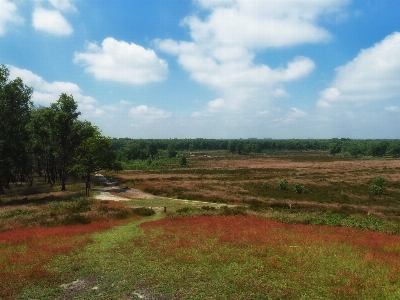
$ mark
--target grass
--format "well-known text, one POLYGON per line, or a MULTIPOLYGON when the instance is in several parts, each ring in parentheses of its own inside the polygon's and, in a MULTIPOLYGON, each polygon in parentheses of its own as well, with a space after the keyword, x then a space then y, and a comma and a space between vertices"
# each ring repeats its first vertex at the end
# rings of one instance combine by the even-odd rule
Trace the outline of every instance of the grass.
POLYGON ((398 299, 400 295, 400 237, 346 228, 339 229, 322 226, 291 225, 248 216, 200 217, 187 218, 177 217, 160 219, 159 214, 147 219, 140 219, 90 236, 91 242, 72 256, 64 255, 46 266, 46 271, 69 275, 56 283, 43 283, 27 288, 20 294, 19 299, 26 299, 51 297, 57 299, 72 297, 79 299, 139 299, 139 296, 158 299, 369 299, 398 299), (62 283, 70 283, 73 287, 69 290, 60 287, 62 283), (84 288, 76 284, 77 280, 83 284, 84 288))
POLYGON ((59 192, 59 187, 50 188, 39 181, 27 192, 24 186, 13 187, 0 201, 0 299, 293 299, 400 299, 400 185, 397 174, 398 161, 375 160, 371 161, 328 157, 320 153, 311 155, 295 153, 272 155, 266 162, 260 157, 224 156, 219 153, 217 157, 188 157, 189 167, 182 168, 165 160, 162 165, 142 170, 131 170, 112 175, 117 182, 171 198, 135 199, 121 202, 101 201, 83 197, 84 183, 71 181, 66 193, 59 192), (376 194, 370 187, 381 183, 384 189, 376 194), (167 207, 167 213, 162 213, 162 207, 167 207), (154 207, 155 214, 147 207, 154 207))

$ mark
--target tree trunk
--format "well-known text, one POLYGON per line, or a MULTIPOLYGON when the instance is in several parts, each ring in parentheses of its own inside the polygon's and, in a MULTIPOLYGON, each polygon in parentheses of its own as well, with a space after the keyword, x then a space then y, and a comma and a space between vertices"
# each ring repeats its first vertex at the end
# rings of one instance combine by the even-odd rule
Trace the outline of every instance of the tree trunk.
POLYGON ((64 191, 66 190, 66 176, 64 171, 62 171, 61 175, 60 173, 61 183, 61 190, 64 191))
POLYGON ((3 186, 1 179, 0 180, 0 195, 4 195, 5 194, 3 186))

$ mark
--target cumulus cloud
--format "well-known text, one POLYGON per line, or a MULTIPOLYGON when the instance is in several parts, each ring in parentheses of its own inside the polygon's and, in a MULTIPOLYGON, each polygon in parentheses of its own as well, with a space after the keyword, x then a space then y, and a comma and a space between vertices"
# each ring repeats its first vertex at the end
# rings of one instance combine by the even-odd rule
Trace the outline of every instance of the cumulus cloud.
POLYGON ((323 108, 328 108, 333 106, 354 105, 361 105, 375 101, 381 101, 400 98, 400 33, 396 31, 378 43, 367 49, 362 50, 355 59, 336 69, 336 76, 330 86, 321 92, 317 105, 323 108))
POLYGON ((170 117, 171 113, 155 107, 149 107, 146 105, 138 105, 140 106, 132 107, 129 111, 129 113, 130 117, 136 122, 131 126, 136 126, 145 124, 149 124, 161 119, 165 119, 170 117))
POLYGON ((110 37, 103 40, 101 47, 94 43, 88 43, 86 46, 86 52, 82 53, 75 53, 74 60, 75 63, 82 63, 85 67, 85 71, 94 75, 96 79, 115 81, 134 84, 145 84, 151 82, 155 82, 164 80, 168 72, 168 66, 166 61, 159 58, 153 50, 144 48, 133 43, 128 43, 124 41, 118 41, 110 37))
POLYGON ((10 78, 15 78, 20 77, 27 86, 33 87, 32 101, 37 105, 48 106, 48 105, 57 101, 62 93, 73 96, 75 101, 78 103, 78 110, 82 112, 84 115, 91 116, 101 116, 104 114, 104 110, 97 107, 97 100, 90 96, 83 95, 79 86, 74 83, 58 81, 48 82, 38 75, 26 69, 21 69, 11 65, 6 65, 10 72, 10 78))
POLYGON ((64 35, 70 35, 73 31, 72 27, 60 12, 59 10, 50 10, 39 7, 34 9, 32 16, 32 23, 33 27, 37 30, 46 32, 52 34, 61 36, 64 35))
MULTIPOLYGON (((290 47, 306 43, 317 43, 329 41, 331 37, 328 31, 318 24, 319 20, 324 16, 338 14, 348 2, 347 0, 323 0, 319 1, 299 0, 262 1, 234 0, 196 0, 199 7, 205 11, 206 15, 202 18, 197 15, 188 16, 182 21, 183 26, 187 26, 190 32, 191 41, 156 40, 157 47, 165 52, 178 57, 179 64, 190 73, 191 78, 216 90, 224 101, 224 108, 238 109, 258 105, 262 102, 267 103, 275 99, 290 96, 284 88, 285 83, 303 78, 314 70, 316 64, 308 57, 296 57, 286 62, 286 66, 276 68, 272 68, 265 64, 255 64, 254 61, 258 52, 265 49, 274 48, 290 47)), ((216 103, 211 100, 201 113, 218 111, 212 107, 216 103)), ((200 112, 196 112, 194 116, 199 116, 200 112)))
POLYGON ((14 3, 7 0, 0 0, 0 35, 4 35, 7 29, 7 25, 10 23, 15 23, 17 24, 23 22, 23 18, 18 15, 17 11, 17 7, 14 3))

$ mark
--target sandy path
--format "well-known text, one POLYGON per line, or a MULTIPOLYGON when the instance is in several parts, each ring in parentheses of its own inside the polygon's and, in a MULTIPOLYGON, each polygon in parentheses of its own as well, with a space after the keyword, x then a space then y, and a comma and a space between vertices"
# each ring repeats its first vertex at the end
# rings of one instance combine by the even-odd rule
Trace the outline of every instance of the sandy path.
POLYGON ((94 175, 102 182, 106 184, 106 187, 102 188, 95 188, 91 190, 100 192, 100 194, 93 197, 98 200, 119 201, 128 201, 132 199, 165 199, 179 201, 186 203, 211 204, 208 202, 198 201, 192 200, 176 199, 172 198, 157 196, 144 192, 138 189, 128 188, 121 188, 117 186, 115 182, 109 181, 106 177, 101 174, 94 175), (121 196, 114 195, 120 192, 121 196))

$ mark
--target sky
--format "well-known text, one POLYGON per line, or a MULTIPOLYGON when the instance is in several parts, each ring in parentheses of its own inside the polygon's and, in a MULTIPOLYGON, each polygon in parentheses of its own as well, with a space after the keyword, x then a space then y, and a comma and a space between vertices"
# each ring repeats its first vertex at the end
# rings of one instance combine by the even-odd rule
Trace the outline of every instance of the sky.
POLYGON ((238 138, 309 139, 349 138, 356 139, 400 139, 400 0, 111 0, 0 0, 0 62, 10 70, 10 80, 19 77, 34 90, 31 101, 37 106, 46 106, 57 101, 62 92, 73 96, 84 119, 99 127, 103 135, 119 138, 202 138, 229 139, 238 138))

